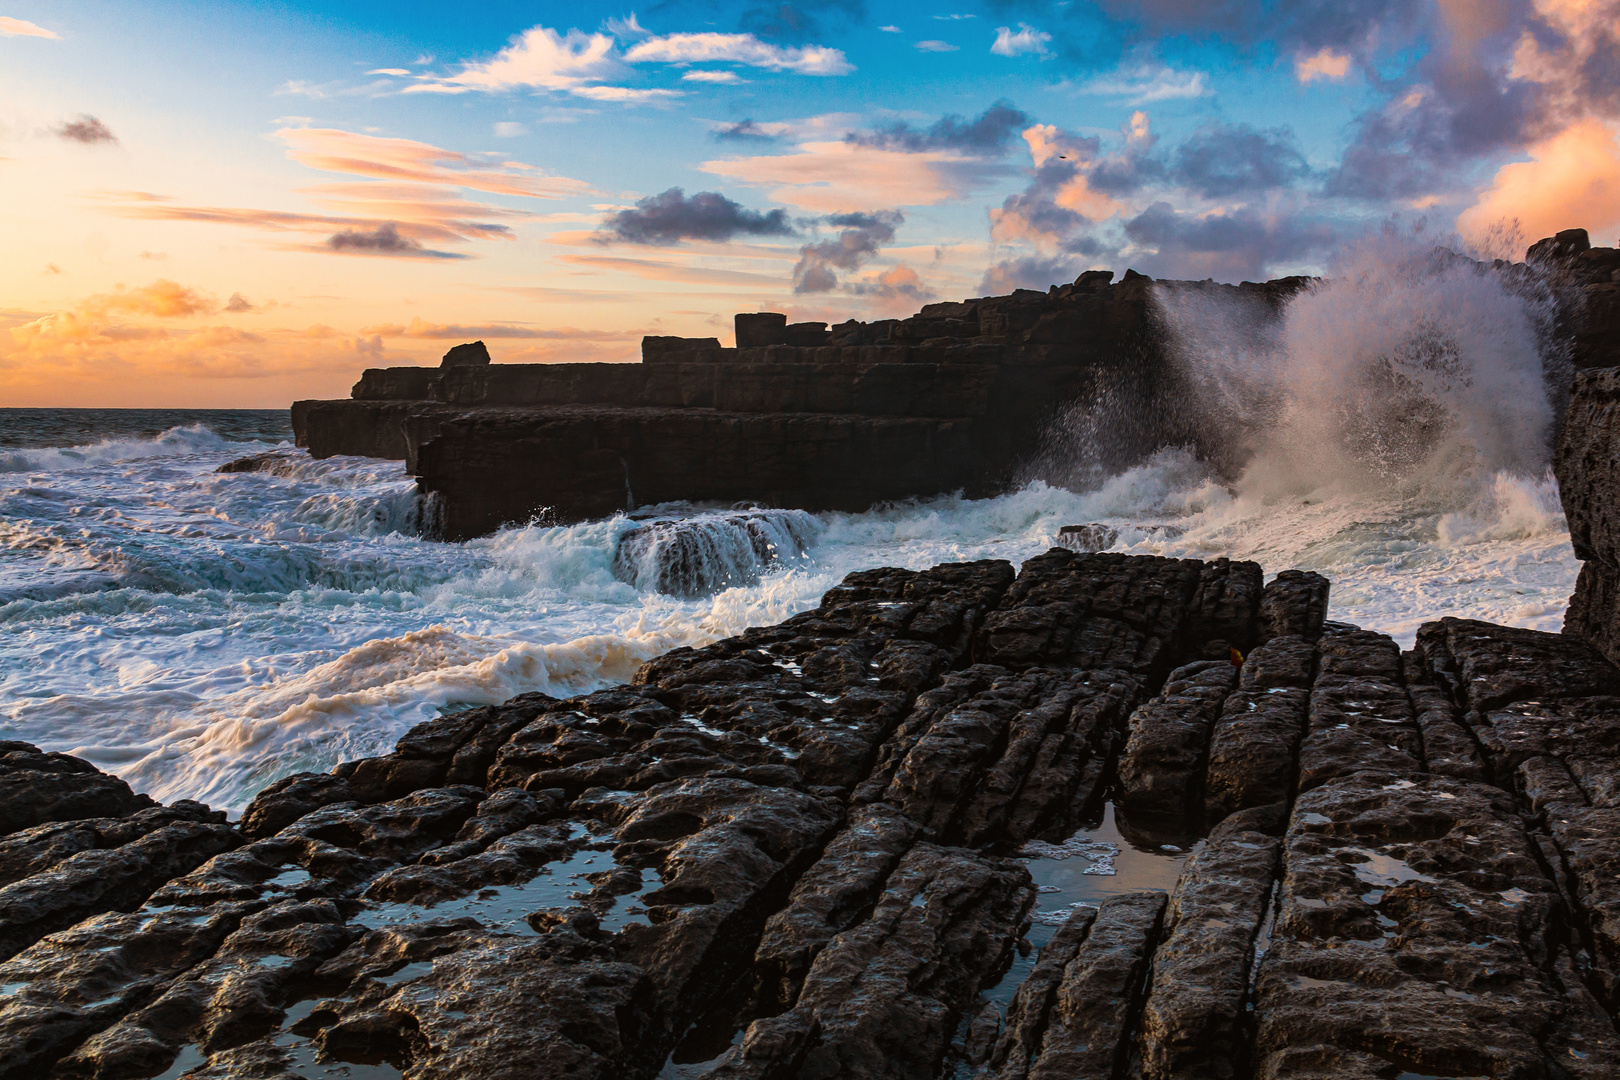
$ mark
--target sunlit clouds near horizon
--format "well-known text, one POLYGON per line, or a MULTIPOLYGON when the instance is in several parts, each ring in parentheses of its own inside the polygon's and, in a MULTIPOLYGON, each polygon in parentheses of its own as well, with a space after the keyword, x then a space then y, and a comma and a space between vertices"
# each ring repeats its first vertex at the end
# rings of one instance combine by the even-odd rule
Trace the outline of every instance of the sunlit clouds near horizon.
POLYGON ((861 0, 661 4, 633 9, 493 3, 466 10, 417 3, 135 4, 0 2, 0 405, 281 407, 298 397, 343 395, 364 366, 432 363, 456 341, 486 338, 497 362, 631 361, 646 333, 729 337, 733 311, 781 310, 797 321, 890 318, 932 301, 1062 283, 1091 268, 1232 281, 1326 271, 1344 241, 1392 225, 1502 256, 1560 228, 1586 227, 1601 244, 1620 242, 1620 0, 1307 0, 1283 5, 1107 0, 932 7, 861 0))

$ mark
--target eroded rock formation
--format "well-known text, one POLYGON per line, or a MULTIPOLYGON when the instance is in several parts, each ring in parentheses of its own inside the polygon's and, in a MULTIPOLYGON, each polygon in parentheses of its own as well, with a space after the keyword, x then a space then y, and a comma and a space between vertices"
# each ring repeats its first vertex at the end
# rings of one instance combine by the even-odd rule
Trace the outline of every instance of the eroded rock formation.
POLYGON ((370 1076, 652 1078, 673 1058, 691 1077, 1185 1078, 1614 1077, 1620 1061, 1613 1011, 1620 1000, 1620 669, 1575 638, 1452 620, 1427 625, 1404 656, 1388 638, 1325 620, 1327 582, 1286 573, 1265 587, 1255 565, 1054 551, 1014 568, 998 561, 853 573, 812 612, 648 663, 630 685, 564 701, 534 694, 417 726, 390 755, 278 780, 231 826, 196 803, 159 807, 75 759, 6 743, 0 783, 16 794, 0 845, 0 1077, 277 1077, 346 1064, 370 1076), (1194 844, 1173 892, 1127 891, 1037 936, 1033 858, 1091 824, 1112 791, 1126 835, 1194 844), (1030 935, 1045 939, 1018 986, 998 989, 1030 935))
MULTIPOLYGON (((1006 484, 1041 447, 1042 437, 1064 404, 1103 396, 1141 404, 1136 430, 1121 435, 1120 459, 1196 436, 1177 412, 1150 405, 1177 397, 1178 372, 1167 356, 1148 278, 1130 272, 1115 285, 1109 272, 1089 272, 1074 283, 1040 292, 927 305, 914 317, 870 323, 788 324, 780 313, 737 314, 735 348, 722 348, 715 338, 647 337, 640 364, 462 364, 453 349, 442 367, 366 370, 347 401, 297 401, 292 414, 298 441, 318 457, 347 453, 404 460, 429 502, 428 526, 448 539, 461 539, 542 514, 560 523, 604 516, 643 505, 681 500, 791 507, 806 510, 864 510, 875 502, 961 489, 984 494, 1006 484)), ((1293 277, 1263 284, 1159 283, 1158 287, 1214 289, 1274 311, 1307 280, 1293 277)))

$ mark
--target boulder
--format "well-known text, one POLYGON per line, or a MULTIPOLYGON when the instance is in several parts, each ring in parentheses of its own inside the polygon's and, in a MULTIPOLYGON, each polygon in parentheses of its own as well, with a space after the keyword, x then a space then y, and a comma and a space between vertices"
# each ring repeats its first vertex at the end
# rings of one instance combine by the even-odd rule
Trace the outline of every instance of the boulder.
POLYGON ((491 361, 490 354, 482 340, 455 345, 445 353, 441 361, 441 368, 446 368, 489 365, 491 361))

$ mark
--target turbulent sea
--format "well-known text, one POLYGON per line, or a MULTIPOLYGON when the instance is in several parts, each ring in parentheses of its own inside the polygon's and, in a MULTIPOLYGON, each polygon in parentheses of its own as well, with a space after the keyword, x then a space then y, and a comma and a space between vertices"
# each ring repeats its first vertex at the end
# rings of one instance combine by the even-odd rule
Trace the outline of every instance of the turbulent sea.
MULTIPOLYGON (((940 497, 854 513, 799 515, 779 563, 744 583, 698 599, 676 599, 614 576, 618 537, 642 523, 626 517, 565 527, 518 526, 460 545, 418 538, 414 490, 400 463, 352 458, 304 461, 282 473, 215 473, 224 461, 291 443, 286 412, 0 409, 0 736, 80 755, 163 801, 188 797, 236 810, 277 777, 388 750, 405 728, 443 712, 535 690, 565 696, 628 680, 641 662, 679 645, 698 645, 805 610, 850 570, 984 558, 1022 560, 1049 548, 1062 525, 1098 521, 1120 526, 1119 552, 1257 559, 1269 574, 1295 566, 1332 578, 1331 617, 1388 633, 1407 646, 1421 623, 1447 614, 1557 631, 1578 570, 1546 460, 1552 410, 1534 335, 1534 312, 1462 277, 1433 273, 1407 290, 1352 284, 1296 299, 1282 334, 1259 349, 1208 339, 1222 320, 1171 305, 1169 316, 1234 409, 1254 404, 1246 466, 1219 478, 1184 449, 1165 448, 1141 464, 1067 488, 1040 479, 994 499, 940 497), (1388 418, 1390 355, 1399 391, 1419 394, 1421 406, 1388 418), (1412 335, 1450 341, 1439 361, 1431 347, 1398 361, 1412 335)), ((1053 438, 1094 439, 1110 418, 1092 411, 1053 438)))

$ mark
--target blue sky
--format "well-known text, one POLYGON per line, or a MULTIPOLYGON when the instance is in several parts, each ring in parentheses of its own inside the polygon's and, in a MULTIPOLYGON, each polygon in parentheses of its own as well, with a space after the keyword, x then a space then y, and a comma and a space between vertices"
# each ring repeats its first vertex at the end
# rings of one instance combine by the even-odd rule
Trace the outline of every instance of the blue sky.
POLYGON ((1342 242, 1394 222, 1506 252, 1558 227, 1585 226, 1611 244, 1620 228, 1620 67, 1616 0, 1351 0, 1248 4, 1173 0, 925 5, 886 3, 589 5, 0 3, 0 211, 10 256, 0 268, 0 404, 282 404, 296 396, 341 394, 362 365, 433 362, 454 341, 484 336, 499 361, 631 360, 641 333, 728 334, 732 311, 769 309, 825 321, 905 315, 925 302, 1064 282, 1091 267, 1230 281, 1325 270, 1342 242))

